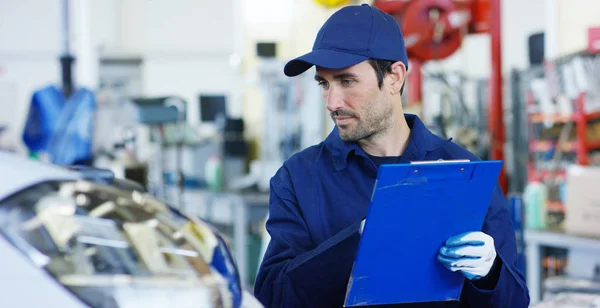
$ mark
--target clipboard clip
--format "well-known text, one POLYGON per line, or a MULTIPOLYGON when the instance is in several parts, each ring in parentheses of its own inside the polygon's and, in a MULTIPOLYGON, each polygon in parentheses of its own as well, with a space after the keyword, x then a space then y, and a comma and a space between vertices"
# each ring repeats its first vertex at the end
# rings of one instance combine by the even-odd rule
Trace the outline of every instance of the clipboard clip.
POLYGON ((410 164, 416 164, 414 165, 423 164, 434 164, 453 163, 457 163, 470 162, 470 160, 468 159, 458 159, 448 160, 438 159, 440 160, 424 161, 411 161, 410 164))
POLYGON ((475 165, 464 165, 464 163, 468 163, 471 161, 467 159, 461 159, 459 160, 448 160, 426 161, 417 161, 409 163, 416 166, 410 171, 409 178, 425 178, 428 180, 442 180, 446 181, 451 180, 470 180, 475 169, 475 165), (459 164, 458 167, 453 164, 459 164))

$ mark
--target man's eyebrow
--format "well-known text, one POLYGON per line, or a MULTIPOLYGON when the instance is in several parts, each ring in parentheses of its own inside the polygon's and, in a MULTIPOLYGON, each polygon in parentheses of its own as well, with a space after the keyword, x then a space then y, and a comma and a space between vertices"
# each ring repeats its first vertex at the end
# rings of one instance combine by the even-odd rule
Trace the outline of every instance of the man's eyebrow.
POLYGON ((333 76, 334 79, 340 79, 355 78, 358 76, 352 73, 344 72, 345 73, 340 73, 333 76))
MULTIPOLYGON (((340 73, 333 76, 333 79, 338 79, 336 80, 351 78, 355 78, 358 76, 352 73, 344 72, 345 73, 340 73)), ((315 75, 314 78, 317 81, 325 81, 326 79, 319 75, 315 75)))

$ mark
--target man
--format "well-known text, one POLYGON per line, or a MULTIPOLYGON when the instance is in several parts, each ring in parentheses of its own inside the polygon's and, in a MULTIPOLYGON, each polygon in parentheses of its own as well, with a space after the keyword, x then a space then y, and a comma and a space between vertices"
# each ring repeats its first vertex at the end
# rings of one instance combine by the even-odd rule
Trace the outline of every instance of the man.
MULTIPOLYGON (((379 164, 388 163, 404 163, 412 161, 447 159, 479 159, 462 147, 432 134, 415 115, 404 115, 401 103, 401 96, 407 69, 407 57, 401 31, 392 17, 371 6, 347 6, 332 15, 319 31, 311 52, 289 62, 284 69, 286 76, 296 76, 316 65, 315 79, 322 89, 324 101, 336 127, 322 143, 308 148, 288 159, 271 180, 270 203, 270 216, 266 225, 271 238, 257 277, 255 294, 266 307, 342 307, 346 290, 379 164)), ((438 260, 450 270, 461 272, 466 278, 460 302, 429 303, 428 307, 528 307, 529 298, 523 277, 516 269, 516 244, 504 198, 500 189, 496 189, 482 229, 450 238, 440 250, 438 260)), ((397 202, 401 205, 403 201, 400 195, 397 202)))

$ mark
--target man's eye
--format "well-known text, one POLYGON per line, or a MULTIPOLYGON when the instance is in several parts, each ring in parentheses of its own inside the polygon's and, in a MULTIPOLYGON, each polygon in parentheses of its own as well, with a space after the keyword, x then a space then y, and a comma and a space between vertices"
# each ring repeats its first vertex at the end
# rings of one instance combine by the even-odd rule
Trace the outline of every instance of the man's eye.
POLYGON ((345 79, 341 81, 342 85, 346 86, 351 85, 354 81, 350 79, 345 79))
POLYGON ((323 88, 327 88, 328 86, 328 82, 324 81, 320 81, 319 83, 318 81, 318 85, 323 88))

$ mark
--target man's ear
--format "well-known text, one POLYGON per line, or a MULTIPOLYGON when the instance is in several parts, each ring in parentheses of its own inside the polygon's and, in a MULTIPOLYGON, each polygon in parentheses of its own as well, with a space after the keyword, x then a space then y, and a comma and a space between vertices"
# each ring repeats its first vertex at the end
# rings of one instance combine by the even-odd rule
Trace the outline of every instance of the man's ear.
POLYGON ((390 73, 391 81, 391 88, 394 94, 395 93, 400 93, 400 91, 405 81, 406 76, 407 74, 406 67, 404 63, 400 61, 396 61, 398 62, 393 63, 391 67, 391 75, 390 73))

